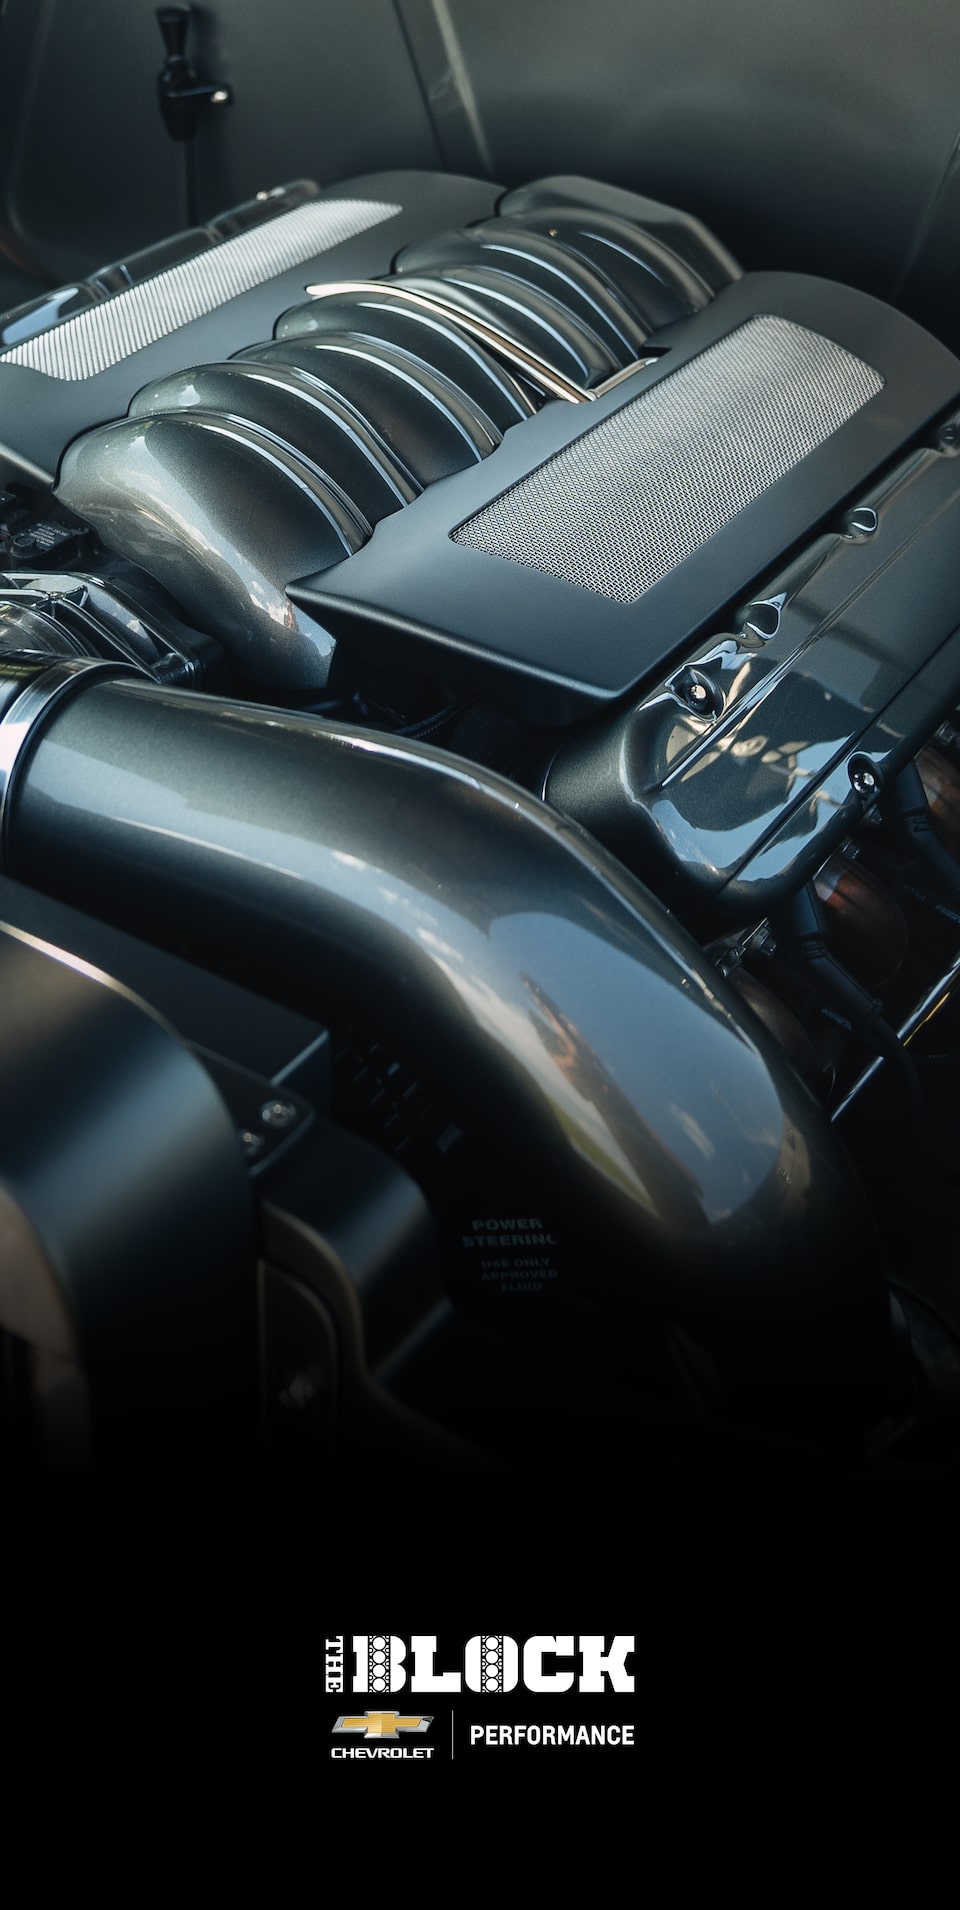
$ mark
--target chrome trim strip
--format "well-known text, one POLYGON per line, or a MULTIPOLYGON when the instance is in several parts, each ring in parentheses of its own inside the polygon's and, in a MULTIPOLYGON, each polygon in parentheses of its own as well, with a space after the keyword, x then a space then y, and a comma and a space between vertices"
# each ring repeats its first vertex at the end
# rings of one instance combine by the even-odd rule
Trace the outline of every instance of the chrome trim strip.
POLYGON ((453 302, 410 290, 399 284, 376 280, 372 281, 350 281, 308 285, 305 289, 311 298, 338 296, 356 296, 373 290, 454 323, 504 358, 517 370, 550 395, 572 403, 592 401, 598 393, 580 386, 559 372, 544 359, 501 332, 497 327, 475 318, 453 302))
POLYGON ((634 361, 622 367, 608 378, 592 389, 589 395, 595 398, 602 397, 638 372, 660 361, 666 354, 661 350, 634 361))

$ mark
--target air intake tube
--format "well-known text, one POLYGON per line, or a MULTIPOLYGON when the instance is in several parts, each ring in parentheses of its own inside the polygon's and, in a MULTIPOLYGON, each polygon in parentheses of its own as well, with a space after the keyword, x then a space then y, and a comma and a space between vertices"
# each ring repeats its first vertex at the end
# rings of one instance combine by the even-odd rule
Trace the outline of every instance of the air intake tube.
MULTIPOLYGON (((42 704, 42 685, 32 685, 33 727, 6 750, 5 866, 12 876, 314 1013, 343 998, 444 1077, 455 1104, 565 1193, 596 1245, 583 1267, 583 1293, 613 1316, 658 1315, 693 1337, 740 1392, 815 1419, 854 1399, 862 1420, 887 1408, 897 1366, 882 1258, 838 1146, 805 1088, 693 942, 646 890, 584 832, 508 782, 436 749, 265 708, 224 702, 133 678, 111 681, 101 665, 42 704)), ((16 739, 22 691, 5 713, 16 739)))

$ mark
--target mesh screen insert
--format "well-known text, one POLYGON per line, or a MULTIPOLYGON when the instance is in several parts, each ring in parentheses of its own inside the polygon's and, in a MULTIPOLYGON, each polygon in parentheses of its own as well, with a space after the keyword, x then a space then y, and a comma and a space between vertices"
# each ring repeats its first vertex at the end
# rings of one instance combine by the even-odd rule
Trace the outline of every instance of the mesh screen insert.
POLYGON ((81 381, 94 376, 272 278, 395 215, 400 209, 398 205, 356 200, 318 200, 292 210, 208 249, 0 353, 0 362, 16 363, 62 381, 81 381))
POLYGON ((884 387, 882 375, 847 350, 802 326, 769 315, 752 319, 609 416, 498 497, 450 535, 459 544, 533 568, 625 604, 631 604, 817 448, 884 387))

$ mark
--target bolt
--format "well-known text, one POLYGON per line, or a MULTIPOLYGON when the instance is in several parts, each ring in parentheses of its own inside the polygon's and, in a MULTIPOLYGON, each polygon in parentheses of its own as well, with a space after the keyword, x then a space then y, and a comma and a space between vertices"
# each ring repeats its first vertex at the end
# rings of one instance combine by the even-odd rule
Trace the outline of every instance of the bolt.
POLYGON ((878 780, 876 774, 866 766, 858 766, 851 769, 850 778, 853 789, 860 797, 871 797, 876 794, 878 787, 878 780))
POLYGON ((275 1131, 283 1131, 293 1126, 297 1119, 297 1108, 292 1104, 278 1099, 264 1103, 260 1111, 260 1118, 264 1126, 275 1131))
POLYGON ((770 600, 757 600, 748 606, 745 617, 745 627, 754 637, 767 642, 778 634, 786 595, 782 594, 770 600))
POLYGON ((869 506, 859 506, 851 510, 846 517, 844 528, 847 537, 864 537, 873 535, 877 529, 879 520, 876 510, 869 506))
POLYGON ((265 1140, 263 1135, 253 1130, 241 1130, 239 1136, 242 1149, 247 1160, 255 1160, 261 1155, 265 1147, 265 1140))

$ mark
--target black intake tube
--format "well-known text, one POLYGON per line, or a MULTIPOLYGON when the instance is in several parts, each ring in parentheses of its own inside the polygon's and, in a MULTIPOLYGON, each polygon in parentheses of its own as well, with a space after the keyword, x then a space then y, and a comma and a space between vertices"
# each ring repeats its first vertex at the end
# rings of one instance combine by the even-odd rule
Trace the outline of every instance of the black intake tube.
POLYGON ((919 865, 935 896, 953 909, 960 909, 960 866, 936 834, 927 798, 916 762, 910 760, 882 794, 880 806, 884 820, 891 828, 895 839, 919 865))
POLYGON ((773 930, 795 964, 836 1017, 875 1054, 883 1057, 898 1070, 910 1119, 921 1124, 927 1114, 920 1081, 913 1059, 885 1018, 881 1002, 870 994, 839 962, 828 947, 828 929, 825 909, 812 882, 801 888, 773 918, 773 930))
POLYGON ((78 685, 47 714, 10 794, 7 834, 9 874, 313 1013, 344 997, 446 1081, 454 1103, 565 1192, 597 1243, 582 1277, 597 1306, 663 1313, 759 1388, 799 1388, 807 1399, 858 1395, 873 1410, 892 1370, 888 1289, 876 1243, 835 1138, 806 1090, 690 938, 650 894, 584 831, 505 780, 429 746, 141 682, 95 679, 78 685))

